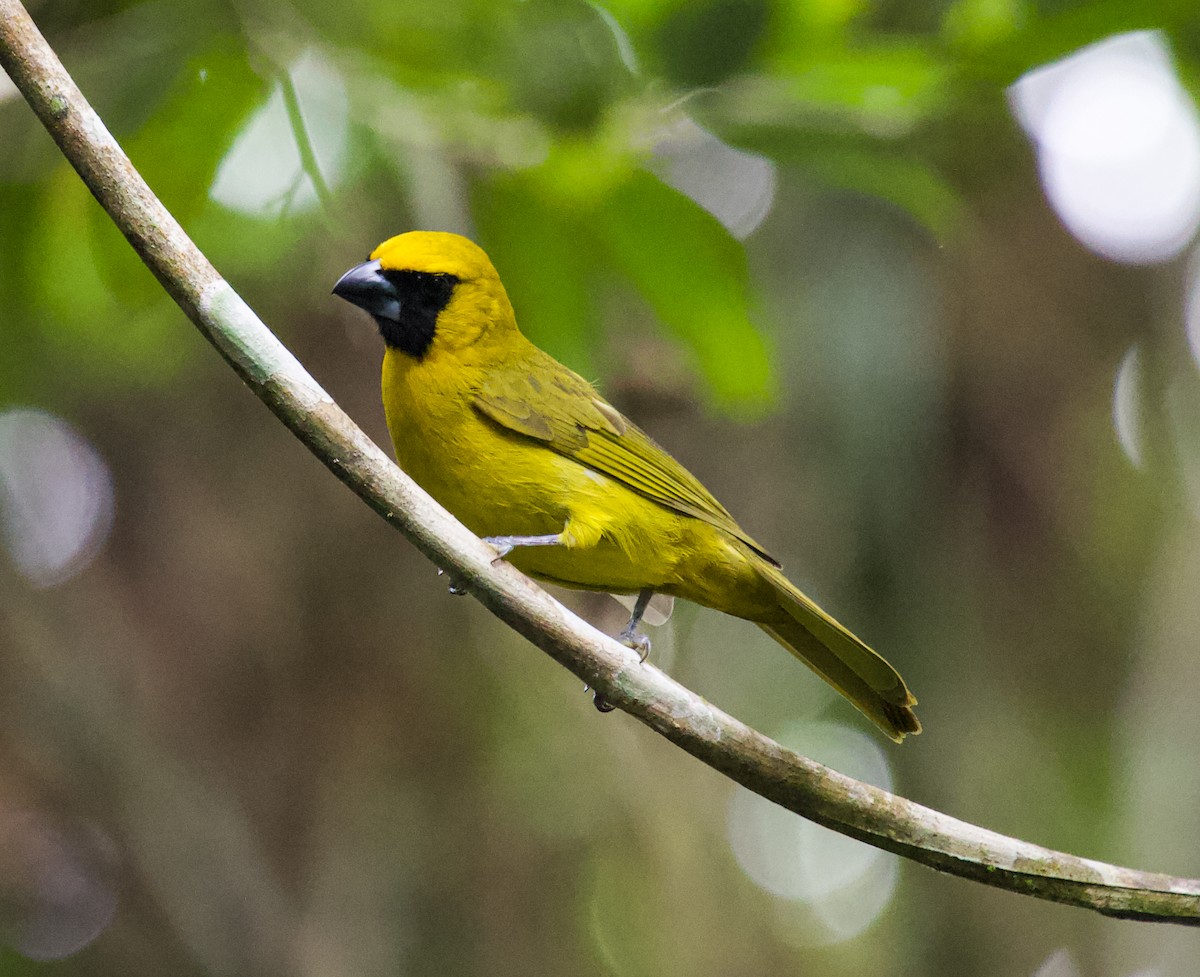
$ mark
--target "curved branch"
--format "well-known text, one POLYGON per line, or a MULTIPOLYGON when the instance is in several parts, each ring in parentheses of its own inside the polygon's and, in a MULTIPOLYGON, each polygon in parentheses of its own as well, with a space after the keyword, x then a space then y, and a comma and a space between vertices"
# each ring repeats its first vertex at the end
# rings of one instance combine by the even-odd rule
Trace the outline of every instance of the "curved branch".
POLYGON ((1054 851, 977 827, 846 777, 785 748, 709 704, 574 615, 506 563, 493 564, 494 553, 421 490, 342 411, 212 267, 146 185, 67 74, 17 0, 0 0, 0 62, 82 178, 166 290, 251 389, 331 471, 438 565, 454 573, 489 610, 622 709, 727 777, 796 813, 842 833, 942 871, 1039 898, 1093 909, 1117 917, 1200 925, 1200 881, 1123 868, 1054 851))

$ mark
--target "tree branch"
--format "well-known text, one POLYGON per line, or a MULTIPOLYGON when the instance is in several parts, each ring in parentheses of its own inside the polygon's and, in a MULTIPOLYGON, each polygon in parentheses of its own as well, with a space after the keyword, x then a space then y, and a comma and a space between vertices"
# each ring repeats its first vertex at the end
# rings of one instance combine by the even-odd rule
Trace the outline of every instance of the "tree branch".
POLYGON ((1200 881, 1123 868, 1056 852, 971 825, 846 777, 789 750, 724 713, 575 616, 506 563, 493 563, 494 553, 422 491, 342 411, 212 267, 146 185, 89 105, 17 0, 0 0, 0 62, 74 167, 156 277, 204 335, 262 401, 333 473, 439 566, 460 579, 489 610, 603 695, 606 699, 727 777, 796 813, 839 832, 942 871, 1039 898, 1093 909, 1117 917, 1200 925, 1200 881))

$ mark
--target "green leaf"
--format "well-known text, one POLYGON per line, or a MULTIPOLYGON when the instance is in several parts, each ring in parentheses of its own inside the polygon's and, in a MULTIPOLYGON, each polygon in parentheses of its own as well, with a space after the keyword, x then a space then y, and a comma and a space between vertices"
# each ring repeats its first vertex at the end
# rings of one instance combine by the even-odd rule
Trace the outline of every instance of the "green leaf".
POLYGON ((595 377, 595 355, 599 330, 595 299, 594 274, 588 249, 580 246, 581 230, 567 209, 553 207, 531 186, 529 176, 505 176, 480 185, 475 195, 473 213, 478 224, 480 239, 499 271, 515 308, 522 331, 537 345, 585 376, 595 377))
POLYGON ((181 314, 108 220, 73 171, 64 163, 41 193, 38 218, 29 229, 23 279, 42 339, 52 352, 43 354, 83 386, 89 381, 120 386, 161 384, 174 375, 191 345, 180 340, 179 321, 181 314), (124 280, 120 291, 113 289, 111 280, 124 280), (101 274, 101 268, 111 261, 110 275, 101 274))
POLYGON ((748 315, 748 272, 744 250, 708 212, 647 173, 637 173, 613 192, 602 209, 595 214, 596 230, 614 265, 635 285, 665 325, 692 351, 717 403, 724 408, 753 413, 763 410, 774 398, 774 380, 766 343, 748 315))
POLYGON ((769 98, 794 115, 819 113, 842 118, 868 134, 885 137, 903 134, 944 111, 950 100, 950 84, 953 74, 949 66, 932 55, 929 49, 918 44, 881 41, 871 45, 843 51, 803 52, 796 57, 779 59, 778 71, 770 81, 765 80, 756 98, 769 98))
POLYGON ((207 203, 208 192, 219 163, 241 125, 266 94, 268 84, 250 68, 247 53, 237 37, 218 37, 205 49, 189 58, 172 82, 161 106, 135 136, 125 142, 126 151, 157 195, 179 220, 185 223, 207 203))
POLYGON ((919 160, 890 155, 883 151, 861 151, 845 150, 840 152, 812 154, 800 164, 827 186, 857 191, 894 203, 906 212, 940 241, 945 242, 962 223, 965 207, 957 191, 928 165, 919 160))
POLYGON ((703 0, 682 5, 663 21, 657 32, 656 44, 659 60, 667 76, 680 85, 701 87, 719 84, 726 77, 747 69, 755 53, 764 43, 772 17, 773 5, 767 0, 703 0))
POLYGON ((481 239, 505 281, 522 327, 532 340, 580 372, 592 377, 600 316, 598 303, 606 281, 628 280, 671 334, 684 345, 718 406, 750 415, 764 409, 773 400, 773 378, 765 340, 749 319, 747 261, 742 247, 710 214, 648 173, 594 158, 592 183, 571 181, 569 190, 562 185, 564 176, 574 172, 575 157, 554 158, 538 169, 483 183, 474 201, 481 239))

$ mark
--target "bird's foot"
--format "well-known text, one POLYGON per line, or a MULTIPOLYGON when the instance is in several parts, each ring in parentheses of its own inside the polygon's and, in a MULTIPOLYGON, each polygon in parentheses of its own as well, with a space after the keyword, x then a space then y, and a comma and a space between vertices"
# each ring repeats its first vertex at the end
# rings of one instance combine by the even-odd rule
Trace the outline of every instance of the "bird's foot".
POLYGON ((602 697, 599 693, 595 693, 593 697, 593 704, 597 711, 603 714, 610 713, 616 708, 602 697))
MULTIPOLYGON (((601 694, 597 692, 593 692, 593 703, 598 712, 607 713, 613 711, 615 707, 606 701, 601 694)), ((585 684, 584 689, 585 693, 593 691, 590 685, 585 684)))
POLYGON ((511 552, 515 545, 511 541, 511 537, 483 537, 483 541, 487 543, 495 549, 497 554, 493 561, 493 565, 501 561, 511 552))
POLYGON ((639 662, 644 663, 650 654, 651 648, 651 641, 648 636, 634 628, 627 628, 616 637, 622 644, 639 653, 639 662))
MULTIPOLYGON (((651 642, 648 636, 633 628, 628 627, 617 636, 617 640, 639 654, 639 662, 644 663, 649 655, 651 648, 651 642)), ((598 712, 605 713, 613 711, 615 707, 606 700, 598 692, 593 694, 593 703, 598 712)), ((585 685, 584 692, 592 691, 590 686, 585 685)))
POLYGON ((493 536, 483 537, 483 541, 492 546, 498 554, 492 561, 494 565, 502 560, 516 547, 563 545, 563 533, 536 536, 493 536))

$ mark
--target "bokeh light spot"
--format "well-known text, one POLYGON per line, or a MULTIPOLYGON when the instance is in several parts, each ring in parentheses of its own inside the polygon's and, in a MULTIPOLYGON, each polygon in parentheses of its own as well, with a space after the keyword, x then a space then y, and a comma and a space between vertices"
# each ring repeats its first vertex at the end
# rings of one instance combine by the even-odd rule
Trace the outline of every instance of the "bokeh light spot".
MULTIPOLYGON (((809 944, 841 942, 862 932, 886 907, 896 883, 894 856, 805 820, 743 788, 738 788, 731 801, 728 820, 730 843, 738 863, 756 885, 783 900, 803 903, 802 912, 784 910, 781 916, 795 932, 788 938, 809 944)), ((779 738, 781 742, 845 774, 886 789, 892 788, 889 764, 877 743, 866 734, 837 723, 818 722, 794 726, 779 738)))
POLYGON ((1184 304, 1184 318, 1186 339, 1194 362, 1200 367, 1200 249, 1193 252, 1188 273, 1187 288, 1184 304))
POLYGON ((74 953, 91 943, 111 923, 117 907, 117 894, 113 881, 115 858, 113 843, 93 827, 78 825, 72 830, 53 824, 45 817, 31 811, 14 811, 0 818, 0 939, 31 959, 42 961, 57 960, 74 953))
POLYGON ((1078 968, 1075 963, 1071 954, 1066 948, 1060 948, 1048 956, 1034 972, 1032 977, 1080 977, 1078 968))
MULTIPOLYGON (((312 209, 318 202, 317 191, 303 164, 282 84, 275 83, 265 104, 248 120, 219 165, 209 196, 231 210, 254 216, 277 216, 284 213, 297 213, 312 209)), ((347 154, 349 105, 342 77, 315 50, 309 49, 288 68, 306 134, 322 178, 330 187, 340 182, 347 154)))
POLYGON ((0 413, 0 534, 17 570, 33 585, 43 587, 61 583, 78 573, 91 561, 111 529, 113 513, 113 484, 107 464, 92 446, 63 420, 38 410, 15 409, 0 413))
POLYGON ((1113 423, 1118 441, 1130 461, 1138 468, 1143 466, 1144 420, 1142 409, 1144 377, 1140 347, 1135 344, 1126 352, 1116 372, 1113 401, 1113 423))
POLYGON ((775 915, 782 938, 791 945, 804 948, 839 944, 861 935, 884 910, 894 894, 898 873, 898 861, 894 857, 874 860, 868 869, 854 879, 850 884, 814 901, 796 900, 778 900, 775 907, 775 915))
POLYGON ((1118 35, 1085 48, 1067 58, 1027 73, 1009 89, 1013 112, 1035 144, 1044 191, 1061 220, 1081 242, 1106 258, 1143 265, 1171 259, 1188 244, 1200 223, 1200 131, 1195 106, 1177 78, 1166 43, 1159 32, 1144 31, 1118 35))
POLYGON ((776 176, 774 163, 761 156, 732 147, 685 116, 671 126, 654 148, 654 170, 665 183, 689 197, 719 220, 735 238, 744 239, 758 227, 770 211, 775 200, 776 176))

